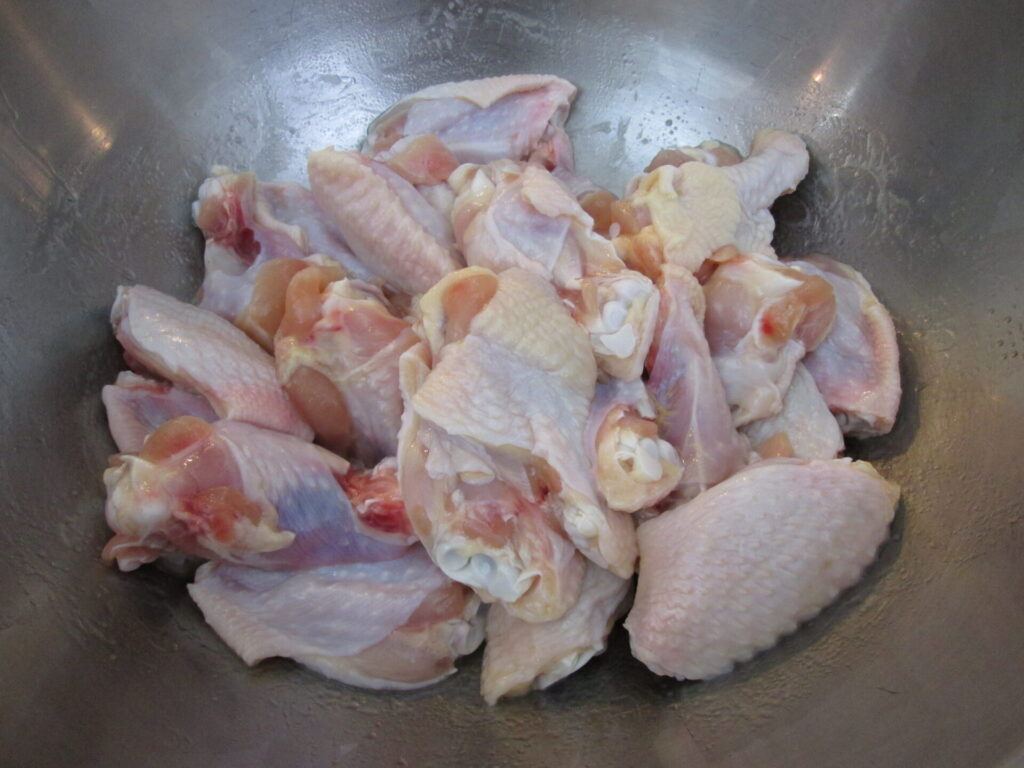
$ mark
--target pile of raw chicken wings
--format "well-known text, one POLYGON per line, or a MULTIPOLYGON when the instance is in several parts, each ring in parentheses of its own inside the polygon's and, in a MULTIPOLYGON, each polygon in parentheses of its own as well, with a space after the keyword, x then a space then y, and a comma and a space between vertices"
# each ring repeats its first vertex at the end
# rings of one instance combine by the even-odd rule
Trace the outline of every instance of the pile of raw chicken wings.
POLYGON ((563 126, 577 88, 559 77, 523 75, 433 86, 397 102, 370 126, 362 152, 324 149, 308 157, 308 184, 271 183, 217 166, 199 189, 192 216, 205 237, 205 274, 198 301, 190 304, 145 286, 119 287, 110 318, 129 368, 102 392, 117 453, 104 475, 111 538, 102 555, 126 571, 161 558, 203 559, 188 590, 213 630, 248 664, 282 655, 350 685, 398 690, 428 685, 454 672, 456 660, 484 643, 481 690, 488 702, 553 684, 603 651, 610 628, 624 614, 633 654, 656 673, 690 680, 715 676, 774 643, 856 581, 886 535, 900 491, 864 462, 841 458, 845 436, 876 436, 891 430, 901 394, 893 322, 858 271, 822 255, 780 259, 772 249, 772 202, 795 188, 808 171, 807 147, 794 134, 768 129, 754 136, 747 156, 718 141, 661 150, 617 197, 574 173, 572 147, 563 126))

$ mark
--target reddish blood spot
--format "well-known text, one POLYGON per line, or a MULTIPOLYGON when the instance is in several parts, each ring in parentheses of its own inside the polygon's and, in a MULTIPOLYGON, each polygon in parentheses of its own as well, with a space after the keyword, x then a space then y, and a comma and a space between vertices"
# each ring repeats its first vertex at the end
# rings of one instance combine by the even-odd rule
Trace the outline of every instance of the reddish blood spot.
POLYGON ((694 276, 701 285, 705 285, 713 275, 719 264, 720 263, 712 258, 704 261, 694 274, 694 276))
POLYGON ((245 207, 239 194, 235 189, 224 194, 221 206, 211 214, 209 206, 200 215, 198 224, 210 238, 219 245, 232 250, 250 266, 261 251, 261 247, 252 228, 247 225, 245 207))
POLYGON ((340 481, 343 489, 351 502, 358 517, 367 527, 390 534, 412 535, 412 528, 399 489, 396 471, 392 466, 369 471, 352 468, 340 481))
POLYGON ((805 311, 805 307, 794 294, 790 293, 766 309, 761 318, 760 325, 760 331, 766 340, 778 344, 783 344, 793 337, 794 332, 805 311))
POLYGON ((247 265, 251 265, 259 254, 261 250, 261 244, 257 241, 253 230, 247 227, 241 230, 237 235, 233 243, 228 247, 232 247, 247 265))

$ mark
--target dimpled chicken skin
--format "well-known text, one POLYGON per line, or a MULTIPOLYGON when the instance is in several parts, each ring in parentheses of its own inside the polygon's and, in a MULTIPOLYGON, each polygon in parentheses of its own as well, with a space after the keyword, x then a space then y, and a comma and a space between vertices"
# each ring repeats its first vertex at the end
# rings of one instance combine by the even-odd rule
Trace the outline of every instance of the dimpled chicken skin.
POLYGON ((845 459, 806 462, 782 459, 758 463, 694 499, 640 526, 638 535, 641 557, 637 595, 626 623, 634 655, 656 673, 683 679, 706 679, 729 671, 735 663, 747 660, 820 611, 844 589, 856 582, 884 539, 895 511, 900 489, 881 478, 869 464, 845 459))

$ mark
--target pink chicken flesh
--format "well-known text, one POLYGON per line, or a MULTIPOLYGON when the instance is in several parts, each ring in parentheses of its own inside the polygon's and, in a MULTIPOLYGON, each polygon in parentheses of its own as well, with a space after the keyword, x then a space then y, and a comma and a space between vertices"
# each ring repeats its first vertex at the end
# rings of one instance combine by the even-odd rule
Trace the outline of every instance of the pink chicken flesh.
POLYGON ((249 666, 272 656, 288 657, 333 679, 363 688, 401 690, 423 687, 455 672, 454 659, 474 651, 484 634, 478 614, 479 601, 470 590, 446 578, 418 546, 397 559, 382 562, 324 566, 295 572, 271 572, 222 563, 202 565, 188 591, 213 629, 249 666))
POLYGON ((400 544, 411 544, 418 541, 407 513, 398 482, 397 463, 395 457, 387 457, 371 469, 363 469, 354 466, 340 479, 340 483, 353 508, 360 525, 376 538, 400 544))
POLYGON ((771 645, 830 603, 841 591, 855 583, 885 537, 898 500, 899 488, 881 478, 869 464, 845 459, 808 462, 784 459, 757 463, 694 499, 639 526, 641 565, 635 602, 626 622, 634 655, 654 672, 682 679, 702 679, 719 675, 771 645))

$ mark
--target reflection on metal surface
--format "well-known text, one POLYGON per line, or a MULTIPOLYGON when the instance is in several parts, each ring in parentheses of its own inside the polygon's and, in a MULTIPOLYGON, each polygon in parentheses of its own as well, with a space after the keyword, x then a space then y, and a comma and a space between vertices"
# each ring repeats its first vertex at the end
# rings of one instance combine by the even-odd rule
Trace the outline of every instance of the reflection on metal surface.
MULTIPOLYGON (((88 137, 96 153, 101 154, 109 150, 113 143, 111 129, 100 121, 86 105, 83 99, 77 94, 61 70, 59 60, 46 51, 46 42, 34 34, 18 13, 14 3, 0 3, 0 20, 6 32, 14 38, 18 45, 18 52, 28 59, 19 66, 30 64, 34 70, 33 79, 39 81, 62 101, 67 118, 78 125, 83 134, 88 137)), ((55 41, 50 40, 48 44, 53 45, 55 41)))

